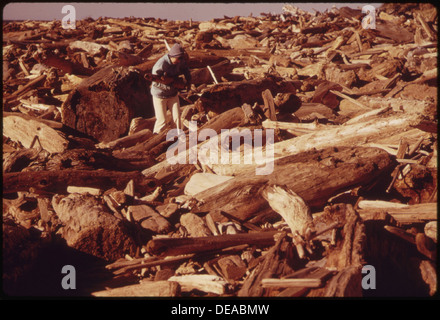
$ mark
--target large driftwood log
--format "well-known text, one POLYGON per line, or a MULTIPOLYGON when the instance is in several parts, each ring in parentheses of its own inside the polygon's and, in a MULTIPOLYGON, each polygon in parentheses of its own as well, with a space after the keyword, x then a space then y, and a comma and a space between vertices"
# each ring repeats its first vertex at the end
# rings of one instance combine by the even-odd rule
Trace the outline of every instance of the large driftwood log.
POLYGON ((19 191, 27 191, 31 188, 44 191, 53 192, 65 192, 69 185, 77 186, 92 187, 104 189, 108 189, 114 187, 118 189, 124 189, 129 181, 133 180, 135 185, 135 189, 145 193, 154 190, 157 184, 155 179, 147 179, 140 173, 136 171, 132 172, 124 172, 104 170, 99 170, 93 171, 89 170, 85 170, 65 169, 67 170, 49 171, 25 172, 19 172, 5 173, 3 176, 3 193, 13 193, 19 191))
MULTIPOLYGON (((415 114, 398 113, 400 114, 393 114, 387 117, 373 117, 367 120, 349 125, 330 126, 290 139, 274 143, 272 146, 274 151, 273 155, 275 159, 281 158, 287 155, 292 155, 315 149, 322 150, 329 147, 360 146, 367 147, 379 142, 383 139, 387 139, 391 136, 407 131, 414 123, 419 121, 421 115, 415 114)), ((210 163, 205 160, 205 165, 209 166, 212 171, 220 175, 236 175, 243 171, 248 165, 243 165, 245 157, 245 152, 240 150, 240 164, 223 164, 218 161, 210 163)), ((268 146, 263 146, 263 148, 254 148, 254 154, 260 150, 267 150, 268 146)), ((254 164, 248 166, 255 170, 257 166, 254 161, 254 164)))
POLYGON ((140 116, 148 117, 153 115, 153 111, 148 84, 139 72, 126 67, 115 67, 111 66, 102 69, 80 83, 80 85, 70 92, 68 97, 62 106, 62 122, 67 126, 73 128, 94 138, 101 142, 108 142, 119 138, 128 132, 130 122, 133 117, 140 116))
MULTIPOLYGON (((392 169, 394 162, 389 154, 379 148, 343 148, 339 149, 329 148, 322 151, 312 151, 275 160, 273 173, 267 175, 255 176, 253 171, 244 168, 241 173, 232 179, 194 195, 200 203, 196 210, 205 212, 222 210, 243 220, 250 218, 253 214, 268 207, 267 203, 260 192, 267 183, 286 186, 301 197, 310 208, 323 206, 331 196, 359 185, 367 185, 383 173, 392 169)), ((216 219, 222 219, 216 213, 216 219)))

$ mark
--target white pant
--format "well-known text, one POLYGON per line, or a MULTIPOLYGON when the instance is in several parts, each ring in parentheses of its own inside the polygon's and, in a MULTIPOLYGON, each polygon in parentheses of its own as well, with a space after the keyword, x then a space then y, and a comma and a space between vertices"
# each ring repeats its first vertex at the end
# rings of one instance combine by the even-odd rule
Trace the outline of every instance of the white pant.
POLYGON ((153 96, 153 103, 155 112, 156 120, 153 131, 153 133, 159 133, 161 129, 165 127, 166 123, 166 114, 167 110, 171 110, 173 120, 176 125, 177 129, 182 129, 181 125, 180 112, 180 105, 179 98, 177 95, 174 97, 162 99, 153 96))

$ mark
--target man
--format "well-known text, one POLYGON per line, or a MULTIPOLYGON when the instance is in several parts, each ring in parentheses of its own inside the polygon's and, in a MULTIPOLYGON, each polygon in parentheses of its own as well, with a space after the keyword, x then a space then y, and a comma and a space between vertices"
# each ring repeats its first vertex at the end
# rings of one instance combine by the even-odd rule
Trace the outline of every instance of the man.
POLYGON ((178 129, 182 129, 180 115, 180 104, 178 94, 178 90, 183 89, 186 85, 189 90, 191 82, 191 75, 185 59, 185 51, 179 44, 175 44, 166 55, 165 55, 157 61, 152 70, 152 74, 161 77, 152 82, 151 93, 153 97, 153 103, 156 117, 156 121, 154 126, 153 133, 158 133, 165 127, 166 121, 166 113, 168 109, 171 110, 174 123, 178 129), (187 84, 183 84, 179 76, 184 75, 187 84))

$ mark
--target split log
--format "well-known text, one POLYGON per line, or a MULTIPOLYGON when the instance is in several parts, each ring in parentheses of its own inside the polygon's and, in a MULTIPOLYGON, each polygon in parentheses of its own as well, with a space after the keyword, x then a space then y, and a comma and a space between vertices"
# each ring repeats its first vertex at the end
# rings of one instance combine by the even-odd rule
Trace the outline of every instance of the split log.
POLYGON ((274 97, 274 102, 278 111, 280 115, 281 116, 285 114, 290 114, 295 112, 301 107, 302 103, 301 99, 294 93, 279 93, 274 97))
MULTIPOLYGON (((337 150, 331 148, 321 151, 312 151, 275 160, 273 173, 267 175, 255 176, 254 171, 245 165, 237 176, 221 184, 196 194, 194 197, 201 202, 195 210, 203 212, 213 212, 221 210, 233 215, 245 221, 259 211, 267 207, 267 203, 264 198, 256 196, 267 183, 286 186, 301 197, 310 208, 323 206, 331 196, 355 186, 367 185, 384 173, 391 170, 394 163, 391 157, 385 151, 375 148, 342 148, 337 150)), ((215 214, 216 219, 222 219, 219 215, 215 214)))
POLYGON ((123 134, 127 134, 129 127, 132 118, 140 116, 149 117, 153 115, 153 109, 151 103, 151 97, 146 80, 142 77, 140 73, 125 67, 114 67, 110 66, 99 71, 83 81, 80 85, 70 92, 68 97, 61 107, 62 117, 62 122, 67 126, 73 128, 94 138, 100 142, 108 142, 120 138, 123 134))
MULTIPOLYGON (((125 172, 138 170, 146 167, 154 161, 146 154, 143 155, 143 159, 138 160, 136 157, 132 158, 127 156, 123 157, 119 155, 115 155, 111 154, 111 150, 103 150, 79 148, 71 148, 62 153, 54 154, 45 162, 44 170, 40 164, 40 170, 56 171, 65 169, 86 170, 97 170, 102 169, 114 171, 121 171, 125 172), (142 166, 138 165, 138 163, 143 163, 147 165, 142 166)), ((25 171, 36 171, 31 166, 25 171)))
POLYGON ((68 146, 68 141, 62 133, 53 129, 44 123, 33 119, 27 120, 19 116, 8 116, 3 119, 3 135, 10 138, 11 140, 19 142, 26 148, 30 148, 35 138, 37 136, 42 148, 51 153, 60 153, 66 150, 68 146))
POLYGON ((304 134, 330 127, 331 126, 325 125, 321 125, 315 122, 311 123, 296 123, 276 121, 272 121, 268 119, 262 122, 263 127, 267 129, 279 129, 286 130, 298 136, 304 134))
MULTIPOLYGON (((300 280, 300 282, 304 282, 307 284, 315 284, 317 288, 323 286, 325 283, 335 272, 325 268, 317 267, 306 267, 284 277, 284 279, 279 280, 300 280), (314 282, 309 282, 306 280, 311 280, 314 282)), ((299 286, 291 286, 293 287, 288 287, 277 295, 279 297, 296 297, 305 296, 311 287, 299 286)))
MULTIPOLYGON (((212 74, 208 68, 201 68, 197 69, 191 70, 192 83, 197 86, 204 84, 213 82, 212 74)), ((234 65, 227 60, 224 60, 214 65, 209 67, 216 76, 216 77, 220 79, 225 76, 232 72, 234 65)))
POLYGON ((321 118, 329 120, 333 120, 336 118, 336 114, 334 110, 323 104, 319 103, 302 103, 301 107, 294 113, 295 117, 302 121, 309 121, 321 118))
POLYGON ((396 24, 389 21, 383 20, 378 20, 376 23, 376 29, 379 36, 384 37, 390 39, 399 44, 403 44, 408 43, 414 41, 414 37, 412 32, 408 31, 407 29, 400 25, 396 25, 396 24))
POLYGON ((263 246, 269 246, 274 244, 274 235, 279 232, 275 231, 270 231, 266 232, 248 233, 229 235, 225 235, 190 238, 154 238, 147 243, 147 250, 150 254, 163 256, 180 255, 190 253, 205 253, 238 245, 245 243, 249 245, 263 246))
POLYGON ((82 187, 72 186, 68 186, 67 188, 67 192, 69 193, 73 193, 88 194, 98 196, 102 194, 102 190, 98 188, 82 187))
POLYGON ((268 119, 275 121, 277 120, 275 106, 274 100, 270 90, 267 89, 262 92, 262 95, 266 112, 268 115, 268 119))
POLYGON ((176 281, 143 281, 138 284, 135 284, 122 287, 109 289, 101 291, 96 291, 91 293, 92 296, 97 297, 175 297, 180 295, 180 286, 176 281))
POLYGON ((103 205, 93 196, 77 194, 70 194, 69 196, 55 195, 52 199, 52 205, 58 217, 63 225, 62 236, 66 241, 69 246, 78 250, 109 261, 113 261, 122 257, 127 253, 134 256, 136 249, 136 244, 127 225, 121 220, 117 218, 103 205))
POLYGON ((303 279, 299 278, 297 279, 263 279, 262 282, 262 286, 265 288, 271 288, 273 287, 278 288, 301 287, 306 287, 310 288, 321 287, 322 283, 321 279, 311 278, 305 278, 303 279))
POLYGON ((18 98, 22 95, 28 91, 33 87, 42 82, 46 79, 46 74, 39 76, 34 79, 30 81, 19 89, 13 93, 5 97, 6 101, 11 101, 18 98))
POLYGON ((134 180, 137 190, 147 192, 155 189, 157 181, 154 179, 147 179, 140 173, 136 171, 132 172, 125 172, 102 170, 93 171, 89 170, 85 170, 65 169, 67 170, 51 171, 21 172, 4 173, 3 178, 3 193, 12 193, 20 191, 29 191, 30 188, 50 192, 61 193, 66 192, 67 187, 71 185, 76 186, 81 186, 108 189, 114 187, 118 189, 124 189, 127 184, 130 180, 134 180))

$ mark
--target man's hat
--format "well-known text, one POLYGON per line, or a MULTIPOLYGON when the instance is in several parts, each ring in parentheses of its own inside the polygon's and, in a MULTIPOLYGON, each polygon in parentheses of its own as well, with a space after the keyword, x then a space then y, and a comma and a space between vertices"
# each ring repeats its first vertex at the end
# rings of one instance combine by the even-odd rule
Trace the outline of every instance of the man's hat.
POLYGON ((176 57, 183 56, 184 54, 184 50, 181 46, 180 44, 176 43, 176 45, 175 43, 171 49, 170 48, 169 55, 171 57, 176 57))

